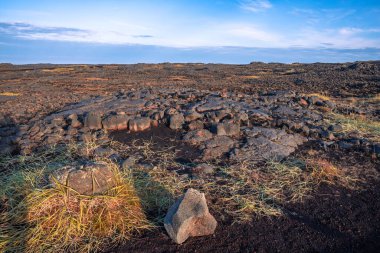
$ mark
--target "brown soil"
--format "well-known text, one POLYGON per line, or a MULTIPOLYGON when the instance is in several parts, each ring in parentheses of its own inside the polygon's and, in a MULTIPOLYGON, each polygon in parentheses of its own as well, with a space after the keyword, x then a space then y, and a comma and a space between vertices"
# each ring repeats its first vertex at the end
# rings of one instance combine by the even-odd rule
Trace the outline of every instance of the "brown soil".
POLYGON ((158 127, 154 127, 144 131, 140 132, 132 132, 132 133, 125 131, 115 131, 110 134, 110 138, 115 141, 117 141, 129 145, 134 142, 137 145, 143 145, 145 141, 145 143, 150 143, 150 149, 155 152, 164 150, 168 152, 174 152, 176 156, 176 161, 182 163, 192 163, 195 159, 199 157, 200 152, 197 148, 186 143, 180 140, 182 134, 178 131, 172 130, 165 126, 160 126, 158 127))
MULTIPOLYGON (((377 179, 372 176, 380 171, 380 163, 372 161, 368 158, 363 158, 360 153, 336 153, 326 153, 318 155, 329 159, 351 170, 357 170, 352 172, 364 180, 361 191, 342 188, 332 185, 322 184, 312 197, 302 203, 290 204, 282 207, 285 212, 285 216, 268 218, 268 217, 257 218, 250 224, 233 224, 228 220, 222 220, 216 216, 219 223, 215 234, 211 236, 198 238, 191 238, 182 245, 176 245, 166 234, 164 229, 160 229, 144 234, 111 252, 257 252, 378 252, 380 245, 380 187, 377 179), (351 156, 350 160, 339 161, 342 156, 351 156)), ((316 147, 312 145, 299 150, 295 156, 302 156, 309 150, 316 147)))
POLYGON ((235 225, 224 224, 220 222, 215 235, 201 238, 191 238, 183 245, 176 245, 168 238, 163 230, 152 232, 132 241, 115 252, 377 252, 380 246, 379 237, 379 222, 380 216, 378 211, 379 201, 375 203, 369 200, 379 200, 380 192, 378 185, 362 193, 357 193, 324 186, 319 190, 314 199, 293 207, 289 207, 287 216, 279 218, 263 218, 255 221, 251 224, 235 225))

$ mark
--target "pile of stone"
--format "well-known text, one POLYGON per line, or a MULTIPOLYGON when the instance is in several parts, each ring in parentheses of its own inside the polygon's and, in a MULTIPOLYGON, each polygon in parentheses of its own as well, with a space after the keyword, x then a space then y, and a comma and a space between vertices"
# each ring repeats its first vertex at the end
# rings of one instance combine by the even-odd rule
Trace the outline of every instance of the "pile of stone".
MULTIPOLYGON (((333 126, 327 129, 321 124, 325 113, 335 109, 335 104, 314 96, 308 97, 299 95, 293 92, 281 91, 262 94, 248 94, 221 92, 202 91, 190 89, 146 89, 130 92, 120 92, 112 96, 92 98, 67 107, 25 127, 12 138, 7 138, 7 144, 0 145, 16 145, 24 153, 32 152, 33 148, 72 141, 77 141, 81 142, 95 140, 106 142, 110 131, 127 131, 132 132, 145 131, 152 127, 164 125, 181 133, 184 141, 199 147, 203 153, 202 157, 205 161, 225 156, 230 156, 237 160, 254 155, 256 159, 266 159, 270 157, 283 158, 290 154, 301 144, 310 139, 317 139, 328 142, 345 143, 345 136, 341 136, 335 129, 340 126, 333 126)), ((359 145, 373 145, 362 141, 359 145)))

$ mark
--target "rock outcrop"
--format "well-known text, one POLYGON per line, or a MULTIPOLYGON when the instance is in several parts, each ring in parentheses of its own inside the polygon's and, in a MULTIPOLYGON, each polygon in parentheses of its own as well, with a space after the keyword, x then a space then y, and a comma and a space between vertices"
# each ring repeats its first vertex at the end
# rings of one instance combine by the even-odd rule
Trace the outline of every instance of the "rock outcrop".
POLYGON ((209 212, 206 200, 205 195, 194 189, 188 189, 186 193, 171 206, 164 220, 164 226, 169 235, 176 243, 180 244, 186 241, 190 237, 210 235, 214 233, 217 225, 217 222, 213 216, 209 212))

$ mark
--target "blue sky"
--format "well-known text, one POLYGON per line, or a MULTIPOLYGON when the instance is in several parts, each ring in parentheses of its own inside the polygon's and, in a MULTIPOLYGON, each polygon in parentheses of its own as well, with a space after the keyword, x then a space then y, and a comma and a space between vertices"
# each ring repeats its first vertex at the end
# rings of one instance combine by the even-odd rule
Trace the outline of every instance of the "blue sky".
POLYGON ((366 1, 340 0, 336 1, 258 0, 217 0, 213 1, 187 0, 146 1, 110 0, 68 0, 62 1, 40 0, 0 0, 0 62, 25 63, 50 62, 55 63, 124 63, 147 62, 202 62, 247 63, 251 61, 310 62, 320 61, 331 62, 380 59, 380 1, 366 1))

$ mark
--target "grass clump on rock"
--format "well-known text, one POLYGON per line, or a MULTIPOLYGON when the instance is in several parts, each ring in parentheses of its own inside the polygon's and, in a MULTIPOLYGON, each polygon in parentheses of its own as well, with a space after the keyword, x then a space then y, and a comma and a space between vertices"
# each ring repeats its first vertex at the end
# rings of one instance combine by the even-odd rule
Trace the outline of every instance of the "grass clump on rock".
POLYGON ((48 176, 56 167, 74 160, 70 153, 55 150, 44 153, 38 158, 24 157, 14 161, 5 158, 1 162, 14 171, 5 171, 0 177, 2 188, 0 192, 1 203, 0 216, 0 252, 65 252, 69 251, 82 252, 96 252, 118 244, 130 238, 133 234, 151 226, 146 218, 129 174, 121 174, 118 170, 117 165, 109 161, 102 161, 113 169, 116 183, 113 187, 100 194, 94 195, 82 195, 75 192, 66 186, 57 183, 55 187, 47 186, 48 176), (25 164, 22 160, 29 160, 29 166, 24 166, 25 164), (59 163, 56 158, 61 155, 59 163))

